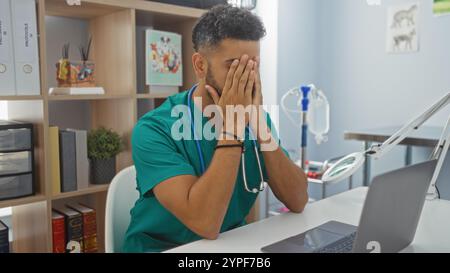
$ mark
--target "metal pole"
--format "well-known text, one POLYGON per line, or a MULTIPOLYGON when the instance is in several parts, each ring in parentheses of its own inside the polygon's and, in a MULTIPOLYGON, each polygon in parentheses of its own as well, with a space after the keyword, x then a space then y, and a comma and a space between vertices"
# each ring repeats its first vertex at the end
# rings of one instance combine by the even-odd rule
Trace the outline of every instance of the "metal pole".
POLYGON ((270 195, 269 193, 270 189, 268 186, 265 191, 265 217, 268 218, 269 216, 270 207, 269 204, 270 204, 269 199, 270 195))
POLYGON ((302 128, 301 147, 301 168, 305 171, 306 171, 307 149, 307 135, 308 131, 307 118, 307 114, 308 113, 304 112, 302 114, 302 128))
MULTIPOLYGON (((371 169, 370 171, 371 165, 371 160, 370 156, 366 155, 366 159, 363 166, 363 186, 367 187, 370 183, 371 169)), ((371 148, 372 144, 372 142, 366 141, 364 143, 364 147, 365 151, 369 150, 371 148)))
POLYGON ((410 166, 412 163, 412 146, 408 145, 407 147, 406 145, 405 161, 405 166, 410 166))
POLYGON ((322 183, 322 200, 326 198, 326 183, 322 183))

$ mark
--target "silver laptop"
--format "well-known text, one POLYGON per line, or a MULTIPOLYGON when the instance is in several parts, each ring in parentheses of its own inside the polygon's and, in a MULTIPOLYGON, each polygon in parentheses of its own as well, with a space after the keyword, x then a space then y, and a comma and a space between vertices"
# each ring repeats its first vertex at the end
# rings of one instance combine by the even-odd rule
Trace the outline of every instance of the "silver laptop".
POLYGON ((401 251, 413 241, 427 193, 436 164, 436 159, 400 169, 378 176, 373 179, 366 198, 358 227, 335 221, 328 222, 311 230, 262 248, 262 252, 271 253, 347 253, 351 252, 360 253, 378 252, 383 253, 393 253, 401 251))

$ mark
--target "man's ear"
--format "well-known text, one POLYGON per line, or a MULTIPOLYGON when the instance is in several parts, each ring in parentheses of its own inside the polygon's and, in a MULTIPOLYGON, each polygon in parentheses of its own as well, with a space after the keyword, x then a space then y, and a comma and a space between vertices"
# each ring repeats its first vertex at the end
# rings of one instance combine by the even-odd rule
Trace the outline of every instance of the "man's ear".
POLYGON ((197 52, 198 53, 194 53, 192 57, 192 61, 194 70, 198 79, 205 79, 207 74, 208 66, 208 64, 206 58, 199 53, 197 52))

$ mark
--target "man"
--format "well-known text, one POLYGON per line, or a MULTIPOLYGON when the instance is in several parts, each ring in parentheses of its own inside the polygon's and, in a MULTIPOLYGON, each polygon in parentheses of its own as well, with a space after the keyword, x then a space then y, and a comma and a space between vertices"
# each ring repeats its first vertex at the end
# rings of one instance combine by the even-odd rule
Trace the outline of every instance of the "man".
MULTIPOLYGON (((145 115, 138 123, 134 130, 132 139, 133 157, 137 172, 137 183, 140 197, 131 212, 132 219, 126 235, 124 252, 161 252, 203 238, 213 240, 221 233, 244 225, 246 218, 256 199, 261 180, 267 181, 277 198, 295 213, 302 213, 308 199, 306 175, 287 156, 279 145, 272 149, 261 149, 263 145, 275 142, 277 133, 271 129, 270 119, 258 109, 240 120, 237 112, 229 111, 232 107, 262 106, 262 98, 259 68, 260 40, 265 36, 265 29, 260 19, 247 10, 221 4, 203 15, 193 30, 193 42, 196 53, 192 56, 192 62, 199 84, 190 92, 184 92, 171 97, 159 108, 145 115), (215 127, 218 138, 213 140, 176 139, 173 135, 173 128, 180 117, 173 117, 173 109, 181 105, 191 107, 189 114, 206 111, 207 106, 213 106, 220 110, 222 123, 215 127), (250 130, 254 134, 259 149, 258 158, 250 138, 250 130), (241 168, 241 153, 245 156, 245 175, 241 168), (262 170, 263 178, 260 174, 258 160, 262 170)), ((210 119, 204 118, 199 120, 203 128, 208 125, 210 119)), ((187 128, 189 135, 193 134, 189 124, 187 128)))

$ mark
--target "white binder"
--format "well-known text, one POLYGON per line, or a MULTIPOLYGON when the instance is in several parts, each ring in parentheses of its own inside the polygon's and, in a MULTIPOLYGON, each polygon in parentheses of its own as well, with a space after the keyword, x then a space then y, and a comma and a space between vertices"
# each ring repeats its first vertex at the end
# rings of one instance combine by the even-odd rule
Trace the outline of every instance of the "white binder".
POLYGON ((12 22, 14 33, 14 45, 16 80, 16 95, 40 95, 40 83, 38 43, 37 27, 36 4, 35 0, 11 0, 12 22))
POLYGON ((12 28, 11 13, 10 0, 0 0, 0 96, 15 95, 16 91, 15 82, 15 75, 14 60, 13 43, 12 28))

